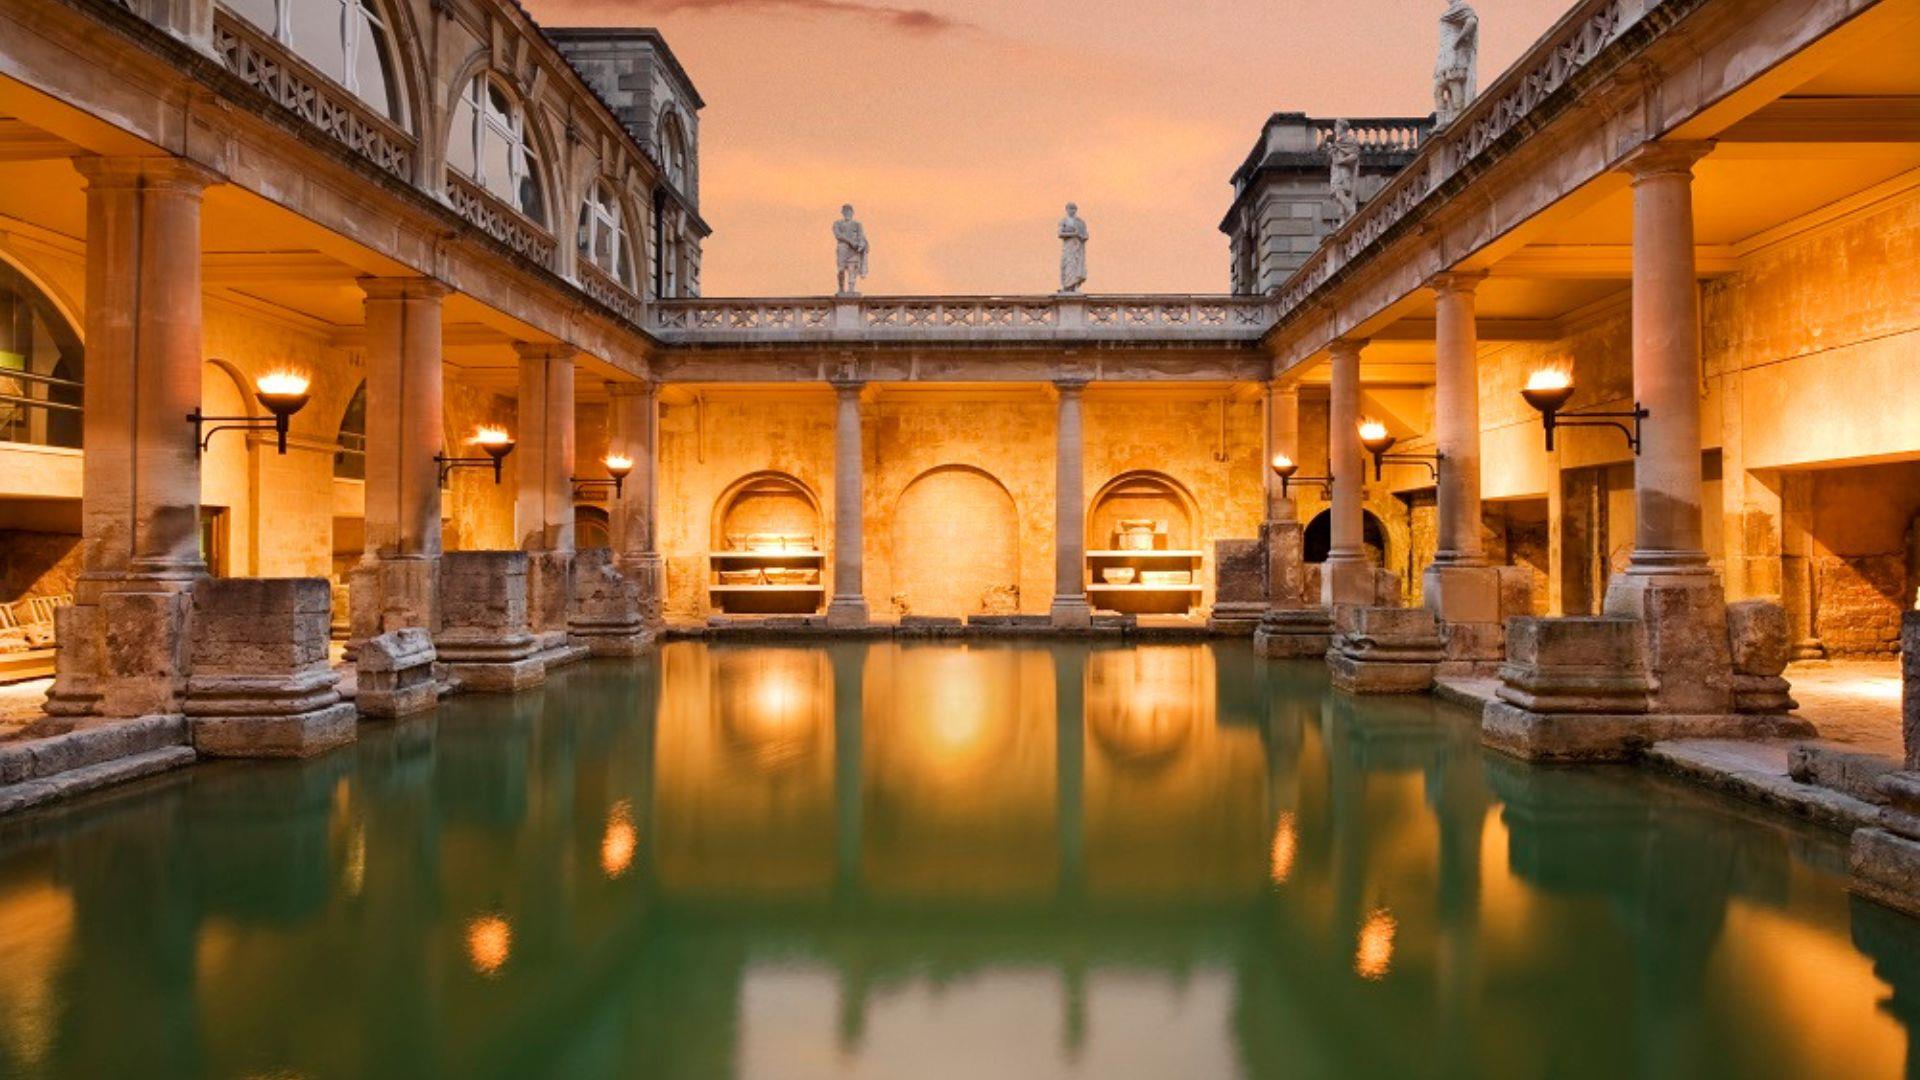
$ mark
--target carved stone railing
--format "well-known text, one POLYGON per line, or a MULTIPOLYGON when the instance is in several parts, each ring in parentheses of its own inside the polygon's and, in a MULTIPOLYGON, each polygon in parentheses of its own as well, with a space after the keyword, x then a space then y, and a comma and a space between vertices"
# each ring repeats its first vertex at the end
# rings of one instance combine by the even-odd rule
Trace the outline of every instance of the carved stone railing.
POLYGON ((1470 165, 1475 165, 1549 100, 1560 94, 1614 43, 1660 7, 1695 4, 1699 0, 1584 0, 1472 103, 1452 123, 1421 138, 1417 157, 1326 241, 1275 295, 1277 312, 1289 316, 1351 261, 1373 245, 1470 165))
POLYGON ((637 323, 641 321, 641 302, 636 294, 619 283, 583 256, 579 262, 577 270, 580 286, 586 293, 605 306, 625 317, 628 321, 637 323))
POLYGON ((1270 327, 1276 311, 1267 298, 1234 296, 1047 296, 1021 297, 839 297, 778 299, 706 299, 658 301, 648 307, 648 328, 667 341, 677 343, 879 342, 1064 341, 1253 341, 1270 327))
MULTIPOLYGON (((1434 124, 1430 118, 1348 118, 1350 132, 1359 143, 1363 152, 1387 154, 1411 154, 1417 152, 1432 132, 1434 124)), ((1337 119, 1317 118, 1311 121, 1316 133, 1316 149, 1323 149, 1333 136, 1337 119)))
POLYGON ((216 10, 213 41, 216 54, 230 71, 311 126, 400 180, 412 182, 415 141, 398 126, 323 77, 311 73, 276 44, 265 39, 244 22, 216 10))
POLYGON ((459 173, 449 169, 446 178, 449 203, 460 216, 521 255, 544 266, 552 267, 555 243, 551 235, 459 173))

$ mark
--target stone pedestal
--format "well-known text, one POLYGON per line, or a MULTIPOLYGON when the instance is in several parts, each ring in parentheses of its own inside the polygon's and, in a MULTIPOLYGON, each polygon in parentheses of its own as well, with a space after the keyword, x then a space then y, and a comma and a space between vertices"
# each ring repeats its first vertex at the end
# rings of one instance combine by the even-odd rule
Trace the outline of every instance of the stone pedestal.
POLYGON ((1920 610, 1906 612, 1903 616, 1901 639, 1901 649, 1903 672, 1903 730, 1906 768, 1920 771, 1920 610))
POLYGON ((1213 632, 1230 636, 1252 636, 1268 609, 1267 556, 1263 540, 1220 540, 1215 542, 1215 602, 1209 612, 1208 627, 1213 632))
POLYGON ((641 604, 639 587, 615 568, 613 551, 597 548, 578 551, 573 562, 573 606, 570 621, 570 631, 573 641, 598 657, 631 657, 643 654, 652 642, 641 604))
POLYGON ((536 641, 536 651, 543 663, 552 666, 585 658, 587 650, 570 641, 573 605, 574 560, 577 554, 571 551, 542 550, 528 552, 527 571, 528 626, 536 641))
MULTIPOLYGON (((1852 835, 1849 859, 1850 887, 1855 893, 1910 915, 1920 916, 1920 772, 1902 771, 1881 776, 1875 786, 1887 802, 1878 812, 1878 827, 1857 829, 1852 835)), ((1906 625, 1910 630, 1914 621, 1909 619, 1906 625)))
POLYGON ((1303 560, 1303 526, 1293 519, 1268 521, 1262 528, 1269 605, 1253 634, 1256 653, 1267 658, 1324 658, 1332 639, 1331 613, 1319 604, 1318 567, 1309 567, 1303 560))
POLYGON ((355 708, 340 699, 337 674, 329 667, 330 590, 324 578, 295 579, 220 579, 201 582, 193 592, 191 663, 185 705, 193 747, 202 757, 305 758, 353 741, 356 731, 355 708))
POLYGON ((1482 718, 1483 743, 1526 760, 1607 761, 1628 759, 1659 740, 1682 737, 1715 738, 1805 737, 1814 734, 1810 725, 1784 717, 1717 712, 1676 713, 1664 710, 1648 652, 1652 637, 1637 620, 1613 617, 1521 618, 1507 622, 1506 661, 1500 668, 1499 700, 1487 705, 1482 718))
POLYGON ((1295 609, 1270 609, 1263 616, 1254 636, 1254 646, 1258 655, 1271 659, 1324 658, 1332 644, 1333 620, 1328 609, 1315 606, 1295 609))
POLYGON ((1432 612, 1424 608, 1372 607, 1343 607, 1335 610, 1335 632, 1326 658, 1335 686, 1345 692, 1363 694, 1401 694, 1424 693, 1432 688, 1436 667, 1444 657, 1438 623, 1432 612))
POLYGON ((1708 573, 1665 577, 1617 575, 1608 588, 1606 615, 1635 620, 1641 628, 1643 655, 1650 679, 1649 711, 1657 713, 1714 715, 1733 712, 1733 669, 1728 634, 1727 608, 1722 587, 1715 575, 1708 573))
POLYGON ((430 635, 423 628, 410 627, 371 637, 361 644, 356 664, 357 680, 355 707, 362 716, 397 720, 429 710, 437 706, 439 688, 434 672, 437 655, 430 635))
POLYGON ((516 551, 451 552, 441 558, 440 589, 441 627, 433 642, 449 680, 459 689, 480 692, 512 692, 536 686, 544 681, 545 665, 537 656, 537 642, 529 627, 527 597, 527 553, 516 551))
POLYGON ((1501 568, 1485 565, 1434 563, 1427 568, 1423 577, 1424 606, 1440 621, 1445 658, 1442 674, 1453 676, 1486 676, 1494 674, 1504 654, 1504 639, 1501 568))
POLYGON ((1790 684, 1782 677, 1791 653, 1791 636, 1786 611, 1777 599, 1756 598, 1729 604, 1727 610, 1728 638, 1733 668, 1732 683, 1734 710, 1741 713, 1780 714, 1797 709, 1799 705, 1790 697, 1790 684))

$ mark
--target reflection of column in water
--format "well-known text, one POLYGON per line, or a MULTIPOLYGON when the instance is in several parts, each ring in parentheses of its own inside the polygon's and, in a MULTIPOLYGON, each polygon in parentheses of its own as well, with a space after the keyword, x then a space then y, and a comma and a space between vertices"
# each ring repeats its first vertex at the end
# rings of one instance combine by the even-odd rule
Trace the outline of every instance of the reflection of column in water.
POLYGON ((876 646, 855 643, 835 646, 831 655, 834 715, 836 827, 836 892, 843 898, 855 895, 860 885, 860 861, 862 838, 864 691, 864 674, 868 651, 876 646))
POLYGON ((1330 808, 1333 839, 1332 851, 1335 891, 1334 913, 1341 935, 1356 934, 1361 923, 1363 898, 1362 893, 1366 863, 1364 814, 1365 772, 1356 759, 1352 727, 1352 698, 1333 692, 1322 702, 1322 719, 1328 750, 1330 808))
POLYGON ((1056 788, 1060 891, 1063 896, 1079 896, 1085 883, 1084 839, 1084 747, 1086 720, 1085 708, 1087 653, 1085 646, 1067 645, 1053 648, 1057 737, 1056 763, 1057 775, 1056 788))

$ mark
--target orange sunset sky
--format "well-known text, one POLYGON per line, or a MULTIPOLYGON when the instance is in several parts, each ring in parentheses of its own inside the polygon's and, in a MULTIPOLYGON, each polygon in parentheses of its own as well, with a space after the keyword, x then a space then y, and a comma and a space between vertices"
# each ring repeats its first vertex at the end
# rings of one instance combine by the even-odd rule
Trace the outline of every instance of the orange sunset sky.
MULTIPOLYGON (((1427 114, 1441 0, 697 0, 522 0, 544 25, 652 25, 660 28, 708 104, 701 116, 701 210, 715 231, 704 249, 703 293, 709 297, 825 294, 835 284, 830 226, 842 202, 853 201, 874 245, 866 293, 1048 293, 1058 286, 1056 225, 1066 201, 1076 200, 1091 229, 1089 292, 1225 292, 1229 281, 1226 238, 1216 229, 1231 200, 1230 178, 1272 111, 1303 111, 1315 116, 1427 114)), ((1474 0, 1481 20, 1481 86, 1486 86, 1562 14, 1572 0, 1474 0)))

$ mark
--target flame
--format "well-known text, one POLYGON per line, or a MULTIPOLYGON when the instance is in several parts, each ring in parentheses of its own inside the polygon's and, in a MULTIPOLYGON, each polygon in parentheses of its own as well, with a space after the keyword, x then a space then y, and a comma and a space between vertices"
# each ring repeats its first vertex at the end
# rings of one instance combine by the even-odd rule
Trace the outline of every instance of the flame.
POLYGON ((637 831, 632 821, 631 808, 627 801, 623 800, 614 805, 610 811, 601 846, 601 869, 610 880, 620 878, 631 867, 638 844, 637 831))
POLYGON ((629 471, 634 467, 634 460, 624 455, 616 454, 610 454, 602 460, 609 472, 619 473, 629 471))
POLYGON ((1270 850, 1270 878, 1275 885, 1283 885, 1289 877, 1295 860, 1297 847, 1297 835, 1293 813, 1282 813, 1278 819, 1270 850))
POLYGON ((466 943, 470 963, 476 972, 484 976, 493 976, 506 964, 510 956, 512 944, 512 932, 510 924, 501 916, 489 915, 473 919, 467 926, 466 943))
POLYGON ((1272 467, 1276 469, 1284 469, 1292 467, 1294 463, 1286 454, 1276 454, 1272 460, 1272 467))
POLYGON ((511 435, 504 428, 489 426, 479 427, 471 441, 474 445, 487 446, 499 446, 507 444, 512 441, 511 435))
POLYGON ((311 385, 310 380, 306 375, 290 370, 278 370, 261 375, 256 382, 257 391, 263 395, 297 397, 307 393, 311 385))
POLYGON ((1566 389, 1572 387, 1572 377, 1570 372, 1555 368, 1545 368, 1534 371, 1530 376, 1526 386, 1527 390, 1542 391, 1566 389))
POLYGON ((1361 439, 1365 441, 1375 441, 1387 438, 1389 433, 1385 425, 1377 421, 1369 420, 1362 423, 1359 430, 1361 439))
POLYGON ((1354 971, 1365 980, 1380 980, 1387 974, 1391 964, 1397 923, 1391 914, 1383 907, 1370 914, 1360 929, 1354 963, 1354 971))

